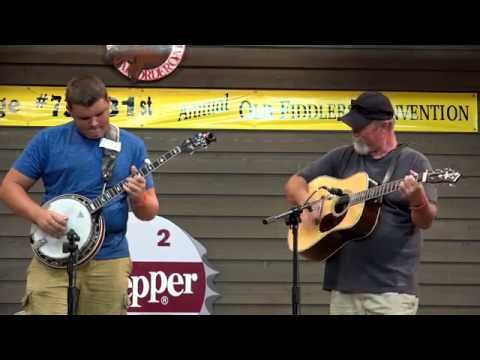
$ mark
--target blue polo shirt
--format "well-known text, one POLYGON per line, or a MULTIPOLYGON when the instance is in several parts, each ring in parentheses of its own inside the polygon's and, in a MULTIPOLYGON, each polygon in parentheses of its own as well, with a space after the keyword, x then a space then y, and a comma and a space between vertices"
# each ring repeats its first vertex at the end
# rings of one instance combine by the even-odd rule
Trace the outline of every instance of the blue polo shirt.
MULTIPOLYGON (((93 199, 101 194, 103 186, 101 172, 103 149, 99 147, 100 139, 88 139, 79 132, 72 121, 64 125, 44 129, 34 136, 15 163, 13 167, 22 174, 34 180, 42 179, 45 190, 42 203, 62 194, 77 194, 93 199)), ((113 259, 129 256, 128 244, 125 236, 128 217, 128 205, 126 193, 124 193, 105 206, 102 212, 106 227, 106 235, 102 247, 96 255, 95 259, 113 259)), ((119 183, 130 175, 130 168, 133 164, 139 169, 144 166, 144 162, 148 157, 143 141, 132 133, 120 129, 121 152, 118 154, 112 176, 107 188, 119 183)), ((151 175, 146 178, 146 188, 153 188, 153 180, 151 175)))

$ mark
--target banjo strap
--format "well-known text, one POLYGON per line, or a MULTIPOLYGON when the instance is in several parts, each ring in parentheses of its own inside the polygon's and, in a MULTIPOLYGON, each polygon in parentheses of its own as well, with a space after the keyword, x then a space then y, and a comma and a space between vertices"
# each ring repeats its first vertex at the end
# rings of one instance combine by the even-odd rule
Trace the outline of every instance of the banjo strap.
POLYGON ((120 136, 120 131, 118 127, 112 124, 111 123, 109 129, 106 133, 102 142, 99 146, 103 146, 102 172, 102 179, 104 184, 103 191, 105 191, 107 184, 110 180, 112 176, 114 166, 119 152, 121 148, 119 140, 120 136), (104 139, 107 139, 106 142, 104 139))

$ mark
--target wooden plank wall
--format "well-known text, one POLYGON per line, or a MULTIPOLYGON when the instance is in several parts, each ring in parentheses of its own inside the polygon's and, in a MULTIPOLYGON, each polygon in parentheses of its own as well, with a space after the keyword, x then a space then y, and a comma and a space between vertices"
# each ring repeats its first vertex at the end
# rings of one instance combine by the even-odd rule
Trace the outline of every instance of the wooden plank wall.
MULTIPOLYGON (((260 219, 287 209, 282 193, 283 184, 291 174, 333 147, 351 142, 349 133, 339 132, 215 131, 219 141, 206 152, 176 160, 156 173, 155 178, 163 215, 189 232, 206 246, 209 260, 220 273, 215 284, 221 296, 214 305, 214 314, 290 314, 291 253, 286 249, 285 226, 280 223, 264 226, 260 219)), ((407 47, 313 46, 309 47, 253 46, 188 46, 184 61, 179 69, 162 81, 135 85, 104 62, 104 46, 0 46, 0 85, 64 85, 71 77, 86 72, 92 72, 103 78, 109 86, 131 86, 177 88, 364 90, 441 91, 459 91, 478 92, 480 88, 480 49, 475 47, 407 47)), ((398 138, 428 155, 435 167, 451 166, 461 169, 464 176, 455 188, 440 187, 440 217, 425 235, 420 275, 420 314, 471 314, 480 312, 480 218, 477 202, 480 197, 480 150, 478 134, 427 134, 401 133, 398 138)), ((24 289, 25 269, 32 255, 26 237, 29 225, 0 204, 0 314, 11 314, 17 310, 24 289)), ((329 294, 321 290, 323 265, 303 260, 300 269, 303 314, 326 314, 329 294)), ((38 128, 0 128, 0 177, 1 179, 38 128)), ((187 130, 146 130, 133 130, 144 139, 152 156, 160 155, 193 133, 187 130)), ((35 198, 40 199, 42 186, 37 184, 33 190, 35 198)))

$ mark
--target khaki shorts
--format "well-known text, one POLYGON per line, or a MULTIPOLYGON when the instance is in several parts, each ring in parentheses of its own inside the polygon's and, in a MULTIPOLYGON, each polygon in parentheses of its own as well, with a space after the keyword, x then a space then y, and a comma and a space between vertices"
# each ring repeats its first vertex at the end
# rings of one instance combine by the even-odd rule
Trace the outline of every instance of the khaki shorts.
POLYGON ((331 290, 330 315, 414 315, 417 313, 419 301, 415 295, 390 292, 380 294, 360 293, 356 294, 344 293, 337 291, 331 290))
MULTIPOLYGON (((103 314, 116 315, 126 315, 128 307, 128 277, 132 269, 132 263, 129 257, 110 260, 92 260, 77 269, 76 286, 79 291, 77 307, 77 315, 99 315, 103 314)), ((22 302, 23 308, 21 313, 36 315, 58 315, 67 314, 68 275, 66 269, 56 269, 50 268, 40 262, 34 256, 27 270, 27 277, 26 292, 22 302)))

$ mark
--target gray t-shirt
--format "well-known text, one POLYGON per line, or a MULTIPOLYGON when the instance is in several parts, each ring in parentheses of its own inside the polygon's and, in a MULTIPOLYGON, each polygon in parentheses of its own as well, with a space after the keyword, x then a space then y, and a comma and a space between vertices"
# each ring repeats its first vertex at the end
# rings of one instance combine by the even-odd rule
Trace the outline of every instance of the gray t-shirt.
MULTIPOLYGON (((371 235, 361 240, 351 241, 338 252, 326 261, 324 280, 324 290, 336 290, 349 293, 375 293, 394 292, 416 294, 417 290, 416 272, 419 262, 422 243, 421 230, 412 223, 408 200, 404 199, 398 191, 384 196, 378 223, 371 235)), ((359 155, 353 150, 353 146, 343 146, 334 149, 306 167, 297 174, 303 177, 308 182, 321 175, 326 175, 338 178, 345 178, 361 171, 366 171, 370 178, 381 184, 391 160, 396 152, 392 152, 381 159, 374 159, 368 155, 359 155)), ((390 181, 402 178, 409 174, 410 169, 418 173, 432 169, 430 162, 423 154, 404 145, 399 157, 390 181)), ((435 187, 430 184, 424 184, 429 201, 436 202, 438 194, 435 187)))

